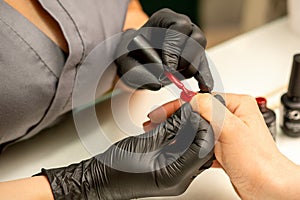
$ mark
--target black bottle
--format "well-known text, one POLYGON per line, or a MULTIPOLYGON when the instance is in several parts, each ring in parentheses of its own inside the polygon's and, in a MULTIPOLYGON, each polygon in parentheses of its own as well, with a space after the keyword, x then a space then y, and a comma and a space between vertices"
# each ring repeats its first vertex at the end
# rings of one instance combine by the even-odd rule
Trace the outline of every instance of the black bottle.
POLYGON ((299 137, 300 135, 300 54, 296 54, 293 59, 293 63, 288 90, 288 92, 283 95, 282 95, 281 99, 280 122, 280 126, 285 134, 292 137, 299 137))
POLYGON ((267 100, 263 97, 257 97, 256 100, 259 108, 264 118, 266 124, 269 129, 270 132, 275 142, 276 140, 276 116, 275 112, 267 107, 267 100))

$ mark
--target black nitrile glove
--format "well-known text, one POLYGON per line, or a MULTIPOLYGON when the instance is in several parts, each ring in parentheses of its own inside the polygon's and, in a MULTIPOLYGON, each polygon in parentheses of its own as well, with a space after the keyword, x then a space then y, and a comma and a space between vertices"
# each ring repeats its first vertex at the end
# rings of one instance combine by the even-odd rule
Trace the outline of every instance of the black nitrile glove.
POLYGON ((128 47, 133 38, 138 34, 142 34, 158 52, 164 65, 177 72, 176 76, 180 79, 195 77, 199 84, 199 88, 204 92, 210 92, 213 88, 213 79, 208 64, 204 50, 206 46, 206 39, 199 27, 192 23, 188 17, 184 15, 176 13, 169 9, 162 9, 153 14, 145 25, 137 31, 133 30, 129 30, 123 33, 119 46, 117 50, 117 55, 121 55, 116 61, 118 68, 118 74, 126 84, 134 88, 140 88, 154 90, 158 90, 163 86, 170 83, 165 77, 162 78, 164 70, 162 65, 145 65, 148 61, 142 61, 140 57, 128 53, 128 47))
POLYGON ((63 199, 75 200, 79 199, 104 200, 112 200, 129 199, 143 197, 166 196, 172 196, 182 194, 187 188, 195 177, 203 171, 211 166, 213 159, 214 134, 210 125, 197 113, 193 111, 190 104, 186 103, 169 118, 163 123, 151 131, 136 137, 129 137, 116 143, 105 152, 88 160, 62 168, 45 170, 44 168, 41 174, 46 175, 51 185, 54 196, 56 200, 63 199))

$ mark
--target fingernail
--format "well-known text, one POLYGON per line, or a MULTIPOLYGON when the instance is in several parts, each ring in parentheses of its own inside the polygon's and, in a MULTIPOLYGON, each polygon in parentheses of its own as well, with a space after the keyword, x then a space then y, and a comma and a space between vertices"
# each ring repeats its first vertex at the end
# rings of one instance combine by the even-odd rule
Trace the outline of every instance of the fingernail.
POLYGON ((163 107, 161 106, 158 107, 148 113, 147 117, 151 119, 151 116, 156 113, 159 112, 157 111, 163 107))
POLYGON ((159 125, 151 122, 151 121, 147 121, 143 123, 143 127, 144 131, 146 131, 147 132, 152 130, 158 126, 159 125))
POLYGON ((155 123, 159 123, 163 120, 161 119, 166 119, 167 114, 166 113, 165 109, 163 107, 159 107, 149 113, 148 116, 150 118, 151 122, 155 123))
POLYGON ((147 121, 143 123, 143 127, 149 126, 151 123, 151 121, 147 121))

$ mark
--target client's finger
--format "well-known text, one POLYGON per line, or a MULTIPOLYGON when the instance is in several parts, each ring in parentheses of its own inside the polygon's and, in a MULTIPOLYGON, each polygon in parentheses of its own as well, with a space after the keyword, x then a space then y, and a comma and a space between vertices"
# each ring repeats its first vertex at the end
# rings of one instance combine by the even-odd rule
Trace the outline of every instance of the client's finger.
POLYGON ((151 131, 153 129, 159 125, 160 124, 154 123, 151 122, 151 121, 147 121, 143 123, 143 128, 145 132, 151 131))
POLYGON ((220 163, 216 160, 214 160, 212 166, 210 167, 215 168, 223 168, 220 163))
POLYGON ((169 117, 177 110, 179 109, 182 104, 182 101, 179 99, 172 101, 165 104, 157 108, 149 113, 148 116, 149 117, 151 122, 154 123, 158 124, 164 121, 169 117))
POLYGON ((226 106, 230 112, 231 111, 235 116, 240 117, 248 116, 251 114, 256 113, 260 113, 256 102, 255 98, 249 95, 239 94, 229 94, 231 93, 222 94, 218 93, 218 95, 222 96, 225 101, 226 105, 226 106))
MULTIPOLYGON (((237 125, 241 126, 245 125, 241 119, 236 116, 230 111, 217 99, 210 94, 206 93, 207 94, 197 94, 190 102, 192 106, 194 111, 197 112, 212 125, 215 134, 215 138, 221 142, 230 143, 235 141, 233 141, 236 135, 236 130, 237 125)), ((226 98, 226 102, 229 100, 226 98)))

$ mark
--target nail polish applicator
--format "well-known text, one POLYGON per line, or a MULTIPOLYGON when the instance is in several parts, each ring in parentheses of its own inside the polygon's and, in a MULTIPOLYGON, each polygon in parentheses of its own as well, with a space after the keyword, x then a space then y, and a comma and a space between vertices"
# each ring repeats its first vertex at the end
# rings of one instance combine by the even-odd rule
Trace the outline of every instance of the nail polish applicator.
POLYGON ((158 63, 162 65, 164 70, 164 75, 181 90, 182 90, 180 97, 183 101, 188 102, 192 99, 192 97, 196 95, 197 93, 190 90, 185 87, 184 84, 171 72, 175 70, 168 67, 168 66, 164 65, 159 55, 154 48, 150 45, 145 37, 141 35, 136 35, 130 43, 128 47, 129 49, 134 50, 138 50, 139 52, 139 56, 142 56, 144 61, 146 60, 149 63, 158 63))

